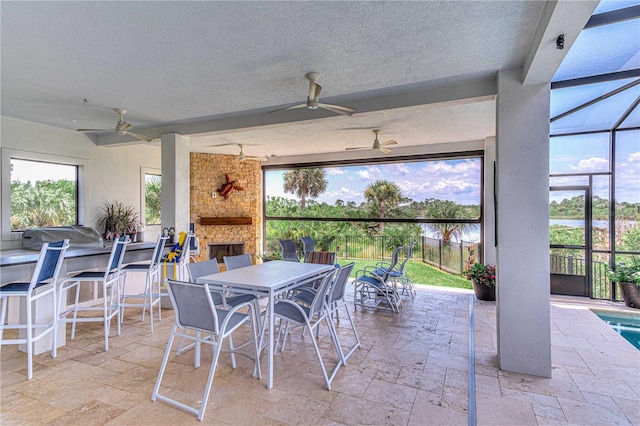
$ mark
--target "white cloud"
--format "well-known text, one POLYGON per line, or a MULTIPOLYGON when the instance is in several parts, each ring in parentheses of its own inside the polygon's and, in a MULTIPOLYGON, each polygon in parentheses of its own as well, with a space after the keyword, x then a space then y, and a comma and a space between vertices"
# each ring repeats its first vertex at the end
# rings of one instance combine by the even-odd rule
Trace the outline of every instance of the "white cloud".
POLYGON ((618 200, 632 202, 640 202, 640 152, 633 153, 630 153, 626 159, 617 164, 616 173, 616 199, 618 200))
POLYGON ((332 167, 330 168, 326 168, 325 170, 328 175, 343 175, 347 174, 347 171, 344 169, 332 167))
POLYGON ((358 191, 354 191, 352 188, 342 187, 338 190, 331 191, 325 192, 322 196, 323 200, 327 200, 328 203, 332 204, 336 200, 340 199, 344 201, 355 201, 359 202, 362 201, 362 192, 358 191))
POLYGON ((382 178, 382 173, 380 168, 376 166, 369 166, 362 170, 361 170, 357 172, 358 176, 359 176, 364 179, 372 179, 370 180, 378 179, 382 178))
POLYGON ((569 168, 574 172, 603 172, 609 170, 609 162, 606 158, 598 157, 592 157, 580 160, 577 166, 573 165, 569 165, 569 168))

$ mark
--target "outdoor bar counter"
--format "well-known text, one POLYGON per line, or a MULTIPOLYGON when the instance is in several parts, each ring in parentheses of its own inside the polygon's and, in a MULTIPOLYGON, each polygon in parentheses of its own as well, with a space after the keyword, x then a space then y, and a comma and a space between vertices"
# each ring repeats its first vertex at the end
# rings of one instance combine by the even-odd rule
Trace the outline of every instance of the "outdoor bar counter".
MULTIPOLYGON (((0 284, 16 281, 28 282, 31 278, 40 252, 34 250, 18 249, 0 250, 0 284)), ((67 250, 60 272, 59 282, 73 272, 106 267, 111 251, 111 244, 107 243, 106 247, 84 248, 71 248, 67 250)), ((155 246, 155 242, 128 243, 125 254, 124 263, 131 263, 150 260, 155 246)), ((24 309, 19 309, 17 298, 10 298, 7 316, 14 322, 17 315, 24 315, 24 309)), ((41 340, 36 342, 34 354, 42 353, 51 349, 51 336, 46 336, 41 340)), ((58 329, 58 347, 66 344, 65 324, 61 323, 58 329)), ((45 299, 42 304, 45 311, 36 312, 36 315, 54 315, 50 312, 50 305, 45 299)), ((39 304, 36 302, 36 311, 39 304)))
MULTIPOLYGON (((40 251, 21 249, 13 249, 9 250, 0 250, 0 283, 5 283, 13 281, 29 281, 35 267, 40 251)), ((111 244, 107 243, 107 247, 85 248, 68 248, 59 277, 65 277, 67 273, 97 268, 101 268, 106 266, 111 250, 111 244)), ((128 243, 123 264, 129 263, 150 260, 155 246, 155 242, 128 243)))

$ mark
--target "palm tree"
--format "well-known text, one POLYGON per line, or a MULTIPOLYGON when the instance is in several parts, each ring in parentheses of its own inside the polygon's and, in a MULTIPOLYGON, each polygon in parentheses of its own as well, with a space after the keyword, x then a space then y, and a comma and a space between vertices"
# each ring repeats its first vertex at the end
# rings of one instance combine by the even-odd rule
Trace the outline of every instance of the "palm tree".
MULTIPOLYGON (((432 219, 470 219, 472 218, 467 209, 463 206, 448 200, 426 200, 425 217, 432 219)), ((449 246, 453 237, 460 240, 464 232, 476 229, 477 225, 473 224, 459 223, 429 223, 425 225, 436 234, 442 241, 444 246, 449 246)))
POLYGON ((71 225, 76 223, 75 183, 67 180, 56 181, 48 180, 46 181, 37 181, 34 185, 30 182, 22 183, 18 181, 11 183, 11 230, 22 230, 32 227, 71 225))
POLYGON ((304 210, 306 206, 306 198, 314 198, 320 195, 326 190, 328 183, 325 170, 320 168, 311 168, 309 169, 299 169, 288 171, 284 173, 284 184, 283 188, 286 193, 292 193, 299 197, 301 201, 301 209, 304 210))
MULTIPOLYGON (((398 185, 393 182, 383 180, 379 180, 369 185, 365 190, 364 195, 373 212, 378 218, 383 219, 387 216, 390 211, 398 207, 399 203, 403 201, 404 198, 398 185)), ((384 223, 379 223, 379 232, 384 233, 384 223)))

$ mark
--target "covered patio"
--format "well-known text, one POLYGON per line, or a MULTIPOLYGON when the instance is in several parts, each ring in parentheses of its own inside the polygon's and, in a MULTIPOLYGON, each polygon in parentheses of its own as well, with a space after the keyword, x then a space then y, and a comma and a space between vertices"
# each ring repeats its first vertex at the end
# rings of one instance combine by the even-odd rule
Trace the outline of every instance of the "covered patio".
MULTIPOLYGON (((330 392, 324 388, 320 371, 307 337, 293 331, 286 351, 276 355, 275 388, 267 390, 264 382, 251 377, 251 364, 241 357, 237 369, 232 371, 228 357, 223 355, 216 374, 205 421, 220 424, 392 424, 396 425, 467 424, 469 412, 469 333, 470 291, 418 285, 416 299, 407 300, 400 314, 358 309, 353 313, 362 344, 337 375, 330 392)), ((553 378, 544 378, 498 370, 496 355, 496 303, 474 301, 475 397, 477 424, 638 424, 640 413, 640 357, 637 350, 588 309, 626 309, 619 303, 555 296, 551 300, 553 378)), ((100 326, 79 328, 75 341, 68 339, 54 360, 48 352, 34 357, 34 380, 25 381, 24 354, 15 347, 2 347, 1 424, 198 424, 194 416, 163 403, 149 400, 173 320, 173 311, 166 310, 152 335, 146 322, 141 322, 138 310, 127 311, 122 335, 111 339, 111 350, 103 352, 100 326)), ((206 376, 211 352, 204 351, 201 369, 193 369, 191 352, 181 355, 165 380, 169 391, 197 404, 206 376)), ((321 347, 327 350, 326 361, 331 362, 327 329, 321 332, 321 347)), ((347 327, 345 320, 338 327, 347 327)))

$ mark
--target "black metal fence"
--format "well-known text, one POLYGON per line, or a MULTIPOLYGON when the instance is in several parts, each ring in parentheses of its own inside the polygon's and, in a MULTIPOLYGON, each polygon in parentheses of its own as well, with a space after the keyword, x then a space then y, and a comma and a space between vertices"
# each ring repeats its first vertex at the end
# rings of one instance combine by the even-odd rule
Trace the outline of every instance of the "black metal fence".
MULTIPOLYGON (((592 298, 611 300, 611 283, 608 275, 609 267, 608 263, 594 260, 591 264, 592 292, 592 298)), ((550 254, 550 271, 555 274, 576 275, 586 276, 586 262, 584 258, 576 257, 570 255, 564 256, 562 255, 550 254)), ((614 295, 616 298, 617 301, 617 295, 614 295)))
MULTIPOLYGON (((450 273, 460 274, 469 268, 471 264, 479 261, 479 244, 468 242, 451 242, 447 245, 441 240, 422 236, 416 242, 411 260, 424 262, 450 273)), ((337 236, 328 242, 316 241, 316 249, 336 252, 338 256, 347 259, 357 259, 380 260, 390 259, 394 249, 400 245, 407 245, 414 241, 403 241, 397 237, 373 236, 337 236)), ((279 252, 277 241, 268 239, 265 243, 265 249, 269 252, 279 252)), ((297 240, 298 252, 302 253, 301 243, 297 240)))

